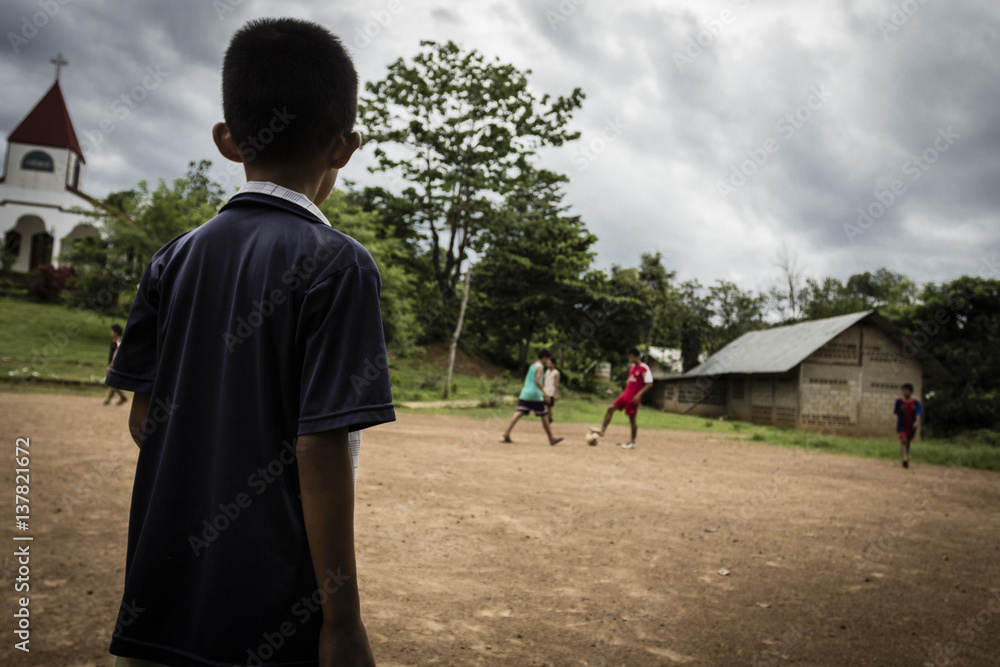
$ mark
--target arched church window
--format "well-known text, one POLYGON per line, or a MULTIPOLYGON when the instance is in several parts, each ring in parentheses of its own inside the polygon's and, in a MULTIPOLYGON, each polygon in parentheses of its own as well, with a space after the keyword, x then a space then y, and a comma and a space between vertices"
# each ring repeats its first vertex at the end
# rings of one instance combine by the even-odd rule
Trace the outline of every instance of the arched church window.
POLYGON ((31 151, 24 156, 21 163, 21 168, 25 170, 32 170, 48 172, 54 172, 54 163, 52 157, 42 151, 31 151))

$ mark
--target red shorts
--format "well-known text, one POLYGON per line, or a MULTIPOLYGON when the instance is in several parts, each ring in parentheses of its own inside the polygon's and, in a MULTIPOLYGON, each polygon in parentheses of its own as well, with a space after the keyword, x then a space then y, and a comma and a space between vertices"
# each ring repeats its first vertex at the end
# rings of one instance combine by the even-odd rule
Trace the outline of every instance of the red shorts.
POLYGON ((620 410, 624 410, 627 416, 634 417, 637 415, 638 408, 638 404, 633 402, 634 396, 630 399, 623 393, 613 402, 612 406, 620 410))
POLYGON ((899 439, 908 442, 913 440, 916 434, 915 431, 910 432, 902 431, 898 433, 899 439))

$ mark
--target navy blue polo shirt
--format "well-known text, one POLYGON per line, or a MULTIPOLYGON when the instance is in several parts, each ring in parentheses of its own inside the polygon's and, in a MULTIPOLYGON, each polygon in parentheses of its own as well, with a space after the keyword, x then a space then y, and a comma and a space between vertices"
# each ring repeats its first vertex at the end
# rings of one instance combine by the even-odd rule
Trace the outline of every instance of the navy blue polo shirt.
POLYGON ((365 248, 298 205, 273 196, 245 193, 234 196, 212 220, 170 242, 155 254, 144 272, 107 385, 152 394, 135 476, 130 515, 124 594, 110 652, 178 666, 315 665, 322 614, 318 605, 345 581, 335 571, 323 582, 316 581, 304 527, 294 447, 296 436, 345 427, 352 431, 394 420, 379 303, 380 278, 376 265, 365 248))

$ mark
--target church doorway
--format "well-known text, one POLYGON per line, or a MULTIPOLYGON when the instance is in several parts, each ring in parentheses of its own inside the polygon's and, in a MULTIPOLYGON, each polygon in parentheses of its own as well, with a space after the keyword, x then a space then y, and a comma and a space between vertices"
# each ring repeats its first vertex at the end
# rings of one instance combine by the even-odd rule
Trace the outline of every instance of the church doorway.
POLYGON ((39 265, 52 264, 53 237, 46 231, 44 222, 38 215, 23 215, 17 221, 13 229, 8 230, 5 236, 5 242, 9 248, 18 250, 13 266, 14 270, 21 271, 35 271, 39 265))
POLYGON ((33 273, 39 266, 46 265, 52 264, 53 236, 44 231, 33 234, 31 238, 31 253, 29 263, 29 271, 33 273))

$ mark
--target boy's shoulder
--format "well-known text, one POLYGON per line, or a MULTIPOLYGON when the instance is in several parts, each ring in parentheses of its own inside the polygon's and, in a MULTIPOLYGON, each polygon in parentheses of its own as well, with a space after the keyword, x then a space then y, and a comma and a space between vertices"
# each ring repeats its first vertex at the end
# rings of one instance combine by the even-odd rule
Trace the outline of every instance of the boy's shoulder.
POLYGON ((377 267, 371 255, 363 245, 348 235, 334 228, 301 206, 275 197, 253 193, 239 193, 231 198, 215 216, 200 226, 175 238, 163 246, 153 257, 153 263, 161 263, 177 254, 198 249, 210 254, 238 253, 250 250, 251 246, 266 247, 268 251, 279 254, 283 250, 294 255, 300 255, 317 281, 344 269, 356 266, 377 271, 377 267), (249 243, 250 234, 258 240, 256 244, 249 243), (233 243, 234 238, 242 238, 245 243, 233 243))

